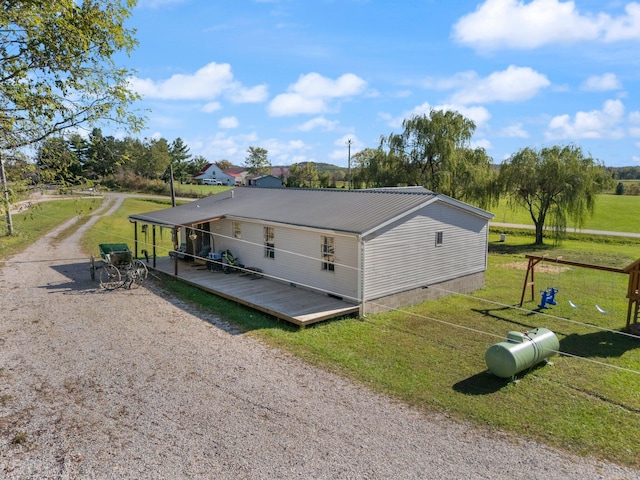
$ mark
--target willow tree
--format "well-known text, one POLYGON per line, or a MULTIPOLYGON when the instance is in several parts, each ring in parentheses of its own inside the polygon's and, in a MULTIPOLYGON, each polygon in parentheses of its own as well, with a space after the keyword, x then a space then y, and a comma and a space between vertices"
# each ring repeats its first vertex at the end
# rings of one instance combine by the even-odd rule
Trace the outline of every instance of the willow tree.
POLYGON ((134 130, 141 126, 142 119, 129 109, 139 96, 130 90, 128 79, 133 72, 115 64, 114 57, 122 53, 128 54, 137 46, 132 31, 123 26, 135 4, 135 0, 60 0, 52 1, 30 0, 0 0, 0 159, 6 153, 38 142, 69 129, 106 120, 115 122, 134 130))
POLYGON ((404 167, 394 155, 381 149, 366 148, 353 155, 351 159, 354 166, 353 183, 357 188, 366 187, 372 188, 381 187, 389 187, 407 183, 404 167))
POLYGON ((489 205, 494 198, 492 160, 482 149, 472 149, 470 143, 476 127, 474 122, 455 111, 432 110, 427 114, 414 116, 402 122, 403 132, 381 138, 380 148, 387 150, 387 156, 395 165, 405 184, 412 185, 421 185, 428 189, 485 207, 489 205))
POLYGON ((535 245, 544 244, 544 235, 545 226, 551 226, 555 242, 562 238, 570 219, 579 229, 587 218, 594 213, 597 196, 603 189, 611 186, 613 181, 601 162, 583 154, 582 150, 576 146, 554 146, 537 150, 530 148, 523 148, 501 164, 499 176, 499 181, 511 204, 523 207, 527 210, 535 226, 535 245))

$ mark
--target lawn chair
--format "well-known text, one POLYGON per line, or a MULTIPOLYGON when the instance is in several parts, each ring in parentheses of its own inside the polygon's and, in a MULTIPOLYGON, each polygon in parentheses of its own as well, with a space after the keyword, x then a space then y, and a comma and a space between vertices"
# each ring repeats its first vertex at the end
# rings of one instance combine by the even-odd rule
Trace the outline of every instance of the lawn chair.
POLYGON ((185 255, 187 250, 187 244, 185 243, 181 243, 177 250, 169 252, 169 256, 172 257, 177 256, 178 259, 185 259, 185 255))

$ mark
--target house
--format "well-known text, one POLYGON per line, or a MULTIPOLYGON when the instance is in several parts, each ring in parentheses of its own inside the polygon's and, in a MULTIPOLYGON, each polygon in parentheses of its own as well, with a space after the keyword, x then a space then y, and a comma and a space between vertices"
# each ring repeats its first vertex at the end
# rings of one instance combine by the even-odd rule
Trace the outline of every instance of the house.
POLYGON ((252 186, 266 188, 281 188, 283 185, 281 179, 271 175, 261 175, 259 176, 247 178, 247 185, 252 186))
POLYGON ((203 167, 199 173, 194 176, 194 180, 209 184, 216 184, 213 182, 219 182, 223 185, 231 185, 231 186, 236 184, 236 177, 227 173, 219 168, 216 164, 209 163, 204 167, 203 167))
POLYGON ((246 184, 246 178, 248 174, 248 170, 243 167, 231 167, 223 172, 234 179, 234 182, 231 184, 238 186, 246 184))
POLYGON ((172 208, 129 216, 131 222, 171 228, 176 231, 175 245, 193 239, 192 253, 209 247, 212 251, 229 250, 245 265, 257 269, 276 281, 316 291, 360 306, 360 313, 377 313, 418 303, 454 292, 467 293, 483 287, 487 264, 489 221, 493 216, 490 212, 421 188, 367 190, 238 188, 172 208))

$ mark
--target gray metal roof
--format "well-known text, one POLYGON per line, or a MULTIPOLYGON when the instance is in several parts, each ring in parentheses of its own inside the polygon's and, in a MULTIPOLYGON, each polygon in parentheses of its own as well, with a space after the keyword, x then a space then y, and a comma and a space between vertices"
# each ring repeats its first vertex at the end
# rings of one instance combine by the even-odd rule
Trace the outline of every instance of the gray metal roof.
POLYGON ((168 226, 192 225, 223 217, 241 219, 248 219, 349 233, 362 234, 403 216, 434 201, 441 201, 450 205, 467 211, 471 214, 491 219, 493 215, 485 211, 442 195, 438 195, 426 190, 387 189, 381 190, 337 190, 331 189, 321 190, 285 188, 281 189, 246 187, 241 187, 168 209, 133 215, 129 217, 132 221, 168 226))

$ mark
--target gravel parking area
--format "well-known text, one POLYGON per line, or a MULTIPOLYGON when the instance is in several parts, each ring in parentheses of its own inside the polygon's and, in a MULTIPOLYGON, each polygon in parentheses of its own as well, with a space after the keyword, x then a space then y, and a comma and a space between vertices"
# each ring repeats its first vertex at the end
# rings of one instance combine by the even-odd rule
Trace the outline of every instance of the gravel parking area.
POLYGON ((89 278, 88 259, 79 254, 78 233, 56 244, 52 240, 53 232, 0 268, 0 476, 9 479, 410 479, 638 479, 640 472, 586 458, 580 458, 536 444, 453 421, 441 415, 426 415, 342 378, 309 365, 233 330, 219 318, 207 317, 168 297, 156 281, 134 290, 103 291, 89 278))

